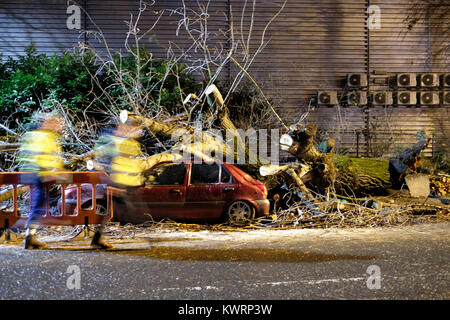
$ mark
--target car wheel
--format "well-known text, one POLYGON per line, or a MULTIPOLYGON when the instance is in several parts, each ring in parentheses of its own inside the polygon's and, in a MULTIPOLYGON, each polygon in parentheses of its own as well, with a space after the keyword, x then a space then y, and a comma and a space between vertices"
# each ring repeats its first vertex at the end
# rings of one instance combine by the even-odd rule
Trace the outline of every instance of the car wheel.
MULTIPOLYGON (((96 213, 99 215, 106 215, 107 213, 107 211, 106 204, 100 201, 97 201, 96 204, 96 213)), ((82 208, 89 208, 92 206, 92 202, 90 200, 82 205, 82 208)))
POLYGON ((238 222, 243 222, 250 219, 253 219, 255 214, 254 209, 252 205, 245 201, 236 201, 231 204, 226 210, 226 219, 230 222, 234 223, 238 222))

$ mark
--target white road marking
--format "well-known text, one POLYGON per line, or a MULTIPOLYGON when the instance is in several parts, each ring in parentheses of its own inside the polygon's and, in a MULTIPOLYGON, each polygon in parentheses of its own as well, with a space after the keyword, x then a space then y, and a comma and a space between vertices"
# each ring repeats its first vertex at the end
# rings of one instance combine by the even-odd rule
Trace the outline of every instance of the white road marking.
MULTIPOLYGON (((248 287, 271 286, 278 286, 298 284, 315 285, 327 283, 353 282, 366 281, 368 277, 350 277, 348 278, 341 278, 319 279, 283 281, 274 281, 255 283, 247 283, 244 285, 248 287)), ((190 286, 184 287, 176 287, 162 288, 159 290, 166 291, 194 291, 209 290, 220 291, 224 289, 224 287, 220 287, 208 285, 203 287, 199 286, 191 287, 190 286)), ((402 280, 413 277, 419 277, 436 276, 436 274, 419 274, 411 275, 399 276, 388 276, 382 277, 383 279, 396 280, 402 280)), ((438 275, 446 277, 450 275, 450 273, 441 273, 438 275)))

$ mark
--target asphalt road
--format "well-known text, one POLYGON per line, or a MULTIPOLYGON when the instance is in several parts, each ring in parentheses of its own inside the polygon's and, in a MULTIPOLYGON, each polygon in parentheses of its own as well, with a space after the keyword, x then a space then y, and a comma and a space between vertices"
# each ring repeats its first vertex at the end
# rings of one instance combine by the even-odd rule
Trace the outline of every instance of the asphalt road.
POLYGON ((67 242, 52 241, 48 250, 32 251, 22 249, 21 243, 0 244, 0 299, 184 299, 188 300, 219 299, 270 299, 277 300, 300 299, 450 299, 450 224, 430 224, 380 229, 322 230, 285 230, 273 231, 263 230, 243 232, 147 232, 134 238, 110 239, 115 245, 114 249, 107 251, 90 250, 88 240, 67 242))

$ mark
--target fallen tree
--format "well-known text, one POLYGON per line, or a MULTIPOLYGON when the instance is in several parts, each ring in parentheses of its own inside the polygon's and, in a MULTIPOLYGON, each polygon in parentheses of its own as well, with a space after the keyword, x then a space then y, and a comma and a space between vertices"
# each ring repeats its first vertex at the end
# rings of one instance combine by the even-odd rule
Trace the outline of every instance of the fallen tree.
POLYGON ((304 127, 290 132, 288 136, 292 138, 291 144, 285 135, 286 142, 291 145, 286 150, 301 162, 307 163, 311 169, 302 178, 303 183, 310 182, 320 191, 323 191, 332 186, 336 180, 337 172, 333 158, 334 139, 329 138, 326 143, 328 149, 321 153, 315 146, 315 138, 317 131, 317 126, 314 124, 309 124, 304 127))
MULTIPOLYGON (((329 138, 316 147, 315 138, 318 129, 314 123, 299 128, 295 128, 280 138, 281 148, 294 156, 298 162, 307 165, 302 167, 297 164, 280 166, 276 168, 267 166, 262 168, 261 175, 266 176, 282 175, 282 181, 286 181, 288 186, 294 186, 299 189, 308 200, 315 199, 310 191, 326 194, 332 192, 339 196, 351 197, 385 195, 388 189, 393 188, 399 189, 403 185, 405 176, 419 171, 421 164, 420 154, 430 143, 431 139, 425 135, 419 135, 420 139, 417 143, 401 152, 391 159, 367 158, 351 158, 347 156, 334 155, 333 151, 335 143, 334 139, 329 138)), ((275 194, 283 191, 275 186, 275 194)))
MULTIPOLYGON (((201 30, 207 30, 206 25, 208 18, 207 8, 201 7, 198 12, 183 7, 172 13, 181 15, 179 27, 184 27, 193 41, 192 51, 204 52, 205 60, 197 59, 189 70, 202 74, 204 78, 196 92, 184 92, 179 85, 179 98, 182 102, 176 112, 166 109, 161 103, 161 96, 165 90, 164 85, 170 73, 179 82, 178 62, 193 58, 187 51, 176 57, 172 56, 162 75, 146 69, 152 62, 138 47, 131 49, 127 42, 134 37, 137 44, 147 32, 140 33, 138 26, 139 17, 130 20, 126 46, 130 57, 135 60, 130 69, 123 69, 125 55, 113 56, 100 29, 95 34, 108 49, 106 58, 98 53, 97 49, 87 47, 82 50, 90 50, 100 64, 98 71, 88 70, 93 82, 100 88, 101 95, 94 98, 105 103, 104 109, 98 111, 105 118, 118 118, 118 113, 125 107, 141 118, 150 137, 145 145, 147 151, 146 167, 150 168, 158 162, 182 159, 187 156, 199 158, 206 162, 230 159, 246 162, 251 158, 256 162, 245 166, 245 171, 266 183, 272 197, 277 193, 279 198, 293 187, 298 191, 296 201, 315 202, 319 194, 327 196, 334 194, 350 197, 383 193, 388 187, 401 185, 404 175, 417 169, 420 152, 428 145, 429 140, 420 143, 389 161, 381 159, 354 159, 334 154, 335 139, 329 138, 316 147, 317 126, 313 124, 297 125, 291 129, 285 125, 254 80, 247 72, 255 57, 265 45, 264 34, 270 23, 278 14, 273 17, 264 29, 259 47, 252 57, 248 49, 251 33, 245 42, 242 35, 242 44, 235 41, 233 25, 228 30, 232 42, 228 50, 213 57, 210 52, 221 52, 206 45, 207 34, 194 35, 201 30), (296 158, 295 163, 274 167, 265 159, 260 157, 246 146, 245 139, 240 135, 230 114, 229 99, 245 75, 251 80, 264 98, 263 103, 287 131, 281 138, 280 147, 296 158), (225 65, 233 61, 240 70, 223 96, 215 84, 225 65), (231 132, 233 136, 231 144, 223 138, 223 132, 231 132), (108 75, 108 86, 103 86, 98 75, 108 75), (239 58, 243 66, 234 58, 241 52, 245 54, 239 58), (240 45, 245 50, 237 50, 240 45), (122 93, 115 96, 111 92, 122 93), (237 159, 243 155, 246 159, 237 159), (196 16, 189 18, 190 13, 196 16), (147 81, 153 77, 155 81, 147 81)), ((103 124, 88 118, 76 118, 58 101, 52 106, 61 112, 65 118, 73 147, 66 154, 71 161, 71 169, 84 171, 86 161, 95 157, 92 147, 92 137, 97 135, 103 124)), ((146 9, 140 7, 140 14, 146 9)))
POLYGON ((399 188, 405 181, 405 175, 412 173, 417 172, 417 170, 422 164, 420 155, 423 150, 428 147, 432 139, 423 133, 419 135, 419 141, 412 146, 406 149, 399 153, 394 157, 389 160, 389 168, 390 178, 391 182, 394 187, 399 188))

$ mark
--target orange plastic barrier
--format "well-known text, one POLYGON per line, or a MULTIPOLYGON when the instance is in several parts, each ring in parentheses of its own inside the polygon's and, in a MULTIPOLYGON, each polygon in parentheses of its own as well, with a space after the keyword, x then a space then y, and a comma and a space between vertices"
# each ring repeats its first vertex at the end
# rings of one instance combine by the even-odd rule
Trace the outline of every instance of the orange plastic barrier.
MULTIPOLYGON (((43 225, 78 225, 101 224, 104 219, 111 219, 112 197, 109 187, 107 190, 107 206, 105 215, 101 215, 96 212, 96 197, 98 184, 106 184, 107 176, 104 172, 55 172, 48 182, 45 182, 46 188, 46 203, 45 201, 46 212, 39 223, 43 225), (52 185, 61 185, 60 191, 62 203, 60 212, 53 214, 50 213, 50 203, 49 190, 52 185), (65 190, 69 186, 77 186, 77 197, 75 214, 66 214, 66 207, 65 190), (92 202, 91 208, 81 208, 81 188, 82 184, 92 184, 92 202)), ((0 228, 23 227, 28 217, 29 209, 24 212, 19 212, 18 207, 18 187, 29 185, 33 181, 34 173, 13 172, 11 173, 0 173, 0 186, 5 185, 12 185, 12 196, 13 206, 8 210, 0 209, 0 228)), ((26 195, 31 204, 30 194, 26 195)))

